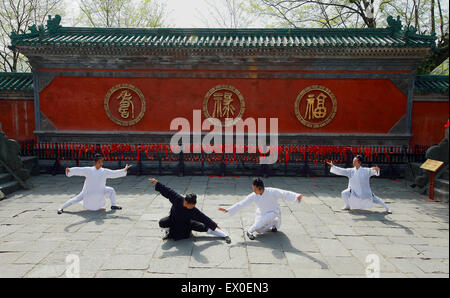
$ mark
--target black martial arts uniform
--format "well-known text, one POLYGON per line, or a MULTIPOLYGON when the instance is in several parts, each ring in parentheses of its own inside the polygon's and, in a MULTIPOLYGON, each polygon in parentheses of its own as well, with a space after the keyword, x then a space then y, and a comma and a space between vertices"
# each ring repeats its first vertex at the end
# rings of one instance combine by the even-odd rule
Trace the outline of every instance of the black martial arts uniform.
POLYGON ((207 232, 208 229, 215 230, 217 226, 215 222, 195 207, 191 209, 183 207, 184 197, 174 191, 168 187, 158 182, 155 186, 155 190, 160 192, 164 197, 168 198, 172 205, 169 216, 164 218, 159 221, 159 226, 162 228, 170 228, 168 237, 177 240, 189 238, 192 230, 200 232, 207 232))

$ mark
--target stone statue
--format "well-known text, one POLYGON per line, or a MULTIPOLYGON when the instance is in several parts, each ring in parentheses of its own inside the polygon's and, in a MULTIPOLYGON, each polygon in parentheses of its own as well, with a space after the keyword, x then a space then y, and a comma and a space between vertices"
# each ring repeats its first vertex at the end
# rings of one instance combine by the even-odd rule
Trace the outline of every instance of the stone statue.
MULTIPOLYGON (((437 145, 431 147, 427 150, 425 155, 426 159, 431 159, 445 162, 444 164, 438 172, 436 176, 439 176, 440 172, 444 170, 448 166, 449 144, 449 127, 446 126, 445 135, 442 141, 437 145)), ((415 185, 421 188, 425 187, 429 180, 429 172, 425 170, 424 174, 415 178, 415 185)))
POLYGON ((29 171, 24 168, 23 163, 19 155, 20 151, 20 146, 17 141, 8 139, 6 135, 2 132, 0 132, 0 159, 20 178, 24 181, 28 179, 30 175, 29 171))

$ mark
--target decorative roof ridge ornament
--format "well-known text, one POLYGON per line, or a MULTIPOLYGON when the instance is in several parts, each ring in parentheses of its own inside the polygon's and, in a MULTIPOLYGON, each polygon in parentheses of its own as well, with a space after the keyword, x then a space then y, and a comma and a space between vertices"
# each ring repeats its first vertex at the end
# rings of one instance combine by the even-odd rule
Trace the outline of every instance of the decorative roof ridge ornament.
POLYGON ((425 41, 430 43, 432 48, 436 47, 435 41, 437 37, 435 32, 433 32, 429 35, 426 35, 426 32, 422 32, 421 34, 416 33, 417 29, 412 25, 408 27, 403 27, 399 15, 396 20, 392 16, 388 16, 387 21, 388 25, 387 29, 388 29, 392 37, 405 39, 406 44, 411 44, 410 41, 419 40, 425 41))
POLYGON ((61 20, 61 16, 59 15, 55 15, 54 18, 51 18, 51 15, 48 15, 47 26, 47 31, 51 34, 55 33, 62 27, 60 24, 61 20))
POLYGON ((435 32, 433 32, 429 35, 426 35, 426 32, 423 32, 419 34, 417 32, 416 34, 417 30, 414 26, 411 25, 410 27, 405 30, 405 37, 408 43, 409 40, 423 40, 428 41, 432 44, 433 50, 436 46, 435 42, 437 37, 435 32))
POLYGON ((393 16, 389 15, 387 19, 388 26, 387 28, 390 32, 391 36, 396 37, 402 37, 402 24, 400 18, 400 17, 398 14, 396 21, 393 16))
POLYGON ((35 24, 28 26, 29 33, 20 30, 20 34, 12 30, 10 35, 11 45, 7 47, 12 50, 14 50, 16 44, 19 40, 31 37, 39 37, 40 40, 45 37, 47 32, 49 34, 54 34, 62 27, 60 24, 61 20, 61 16, 56 14, 54 18, 51 18, 51 15, 48 15, 47 25, 46 28, 42 24, 38 26, 35 24))

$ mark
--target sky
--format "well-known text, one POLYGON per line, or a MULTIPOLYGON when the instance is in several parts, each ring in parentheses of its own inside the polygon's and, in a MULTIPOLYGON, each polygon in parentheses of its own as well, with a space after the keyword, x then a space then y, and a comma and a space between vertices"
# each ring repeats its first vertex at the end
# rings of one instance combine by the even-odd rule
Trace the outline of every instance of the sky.
MULTIPOLYGON (((207 27, 201 17, 201 15, 208 18, 208 10, 204 0, 159 0, 165 3, 168 14, 168 22, 172 27, 183 28, 201 28, 207 27)), ((77 1, 69 0, 65 0, 66 11, 66 15, 62 22, 64 26, 73 26, 72 20, 79 12, 77 1)), ((264 25, 256 23, 249 27, 264 27, 264 25)), ((212 3, 215 2, 220 2, 220 0, 208 0, 212 3)))
POLYGON ((205 25, 199 17, 199 13, 207 14, 205 7, 204 0, 165 0, 170 16, 169 18, 174 27, 186 28, 195 27, 204 27, 205 25))

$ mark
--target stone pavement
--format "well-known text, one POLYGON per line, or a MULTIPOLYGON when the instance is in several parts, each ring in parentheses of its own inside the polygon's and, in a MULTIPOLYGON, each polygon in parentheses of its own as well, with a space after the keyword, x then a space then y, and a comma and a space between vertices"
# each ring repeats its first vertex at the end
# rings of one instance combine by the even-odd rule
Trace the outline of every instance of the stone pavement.
POLYGON ((396 181, 374 178, 372 184, 374 192, 388 203, 394 213, 388 216, 379 205, 367 211, 340 211, 343 204, 339 194, 347 185, 347 178, 310 178, 280 177, 263 179, 267 185, 303 193, 304 197, 301 204, 281 201, 282 223, 280 232, 260 235, 253 242, 244 237, 244 229, 252 225, 255 206, 250 206, 233 217, 216 210, 234 204, 251 192, 251 177, 212 177, 204 176, 184 177, 164 176, 156 178, 181 193, 198 193, 198 206, 232 236, 232 243, 228 245, 221 239, 204 233, 195 233, 192 239, 177 241, 162 241, 158 221, 169 213, 170 203, 155 191, 147 176, 132 176, 108 181, 108 185, 116 188, 118 203, 125 209, 111 212, 109 201, 105 211, 83 212, 81 204, 69 207, 63 215, 55 214, 58 207, 81 190, 84 178, 76 177, 41 175, 31 179, 34 189, 27 191, 20 191, 0 202, 0 277, 63 277, 77 275, 77 263, 80 277, 366 277, 366 271, 380 262, 380 277, 449 277, 449 203, 432 203, 422 200, 422 196, 408 189, 404 180, 396 181))

